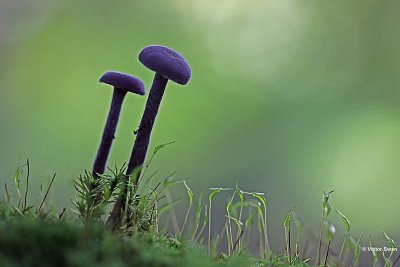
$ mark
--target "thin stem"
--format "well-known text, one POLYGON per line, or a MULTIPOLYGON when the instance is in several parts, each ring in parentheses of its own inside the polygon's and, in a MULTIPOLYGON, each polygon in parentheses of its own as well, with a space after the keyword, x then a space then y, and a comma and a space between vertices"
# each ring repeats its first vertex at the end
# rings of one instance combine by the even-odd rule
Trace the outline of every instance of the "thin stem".
POLYGON ((267 222, 267 211, 266 206, 267 205, 263 204, 264 208, 264 224, 263 229, 264 227, 264 242, 265 242, 264 246, 266 250, 270 251, 269 241, 268 239, 267 222))
POLYGON ((11 199, 11 197, 10 193, 8 189, 7 183, 5 183, 5 190, 7 197, 7 203, 10 203, 11 199))
MULTIPOLYGON (((233 248, 233 236, 231 220, 230 211, 230 207, 234 199, 236 192, 237 191, 234 191, 231 198, 228 202, 226 209, 228 217, 227 223, 228 223, 227 239, 228 243, 228 256, 232 255, 231 254, 231 248, 233 248)), ((239 233, 237 233, 237 238, 239 235, 239 233)), ((234 253, 233 249, 232 252, 234 253)))
POLYGON ((397 266, 396 265, 400 260, 400 254, 396 259, 393 264, 393 267, 397 266))
POLYGON ((48 187, 44 197, 39 207, 38 212, 40 212, 42 208, 47 197, 51 187, 55 179, 56 175, 57 174, 54 174, 50 183, 48 187))
POLYGON ((329 252, 331 241, 328 242, 327 250, 325 258, 324 265, 326 267, 327 265, 327 263, 329 252))
MULTIPOLYGON (((243 202, 244 201, 240 200, 242 205, 240 206, 239 215, 239 221, 242 221, 243 203, 243 202)), ((241 233, 237 232, 236 237, 237 240, 240 239, 239 236, 241 233)), ((239 251, 240 249, 240 243, 239 245, 239 251)))
MULTIPOLYGON (((177 216, 175 210, 174 205, 171 205, 171 207, 169 210, 170 217, 174 230, 176 234, 180 233, 179 225, 177 220, 177 216)), ((171 195, 168 189, 167 189, 165 193, 167 202, 169 204, 173 203, 173 200, 171 195)))
POLYGON ((260 216, 261 216, 262 229, 264 237, 264 258, 267 254, 267 251, 270 251, 269 246, 267 233, 267 229, 265 211, 266 210, 264 207, 264 212, 261 212, 260 216))
POLYGON ((209 208, 208 213, 209 211, 208 220, 209 218, 208 231, 208 254, 210 258, 211 256, 211 214, 212 206, 212 202, 210 199, 209 204, 209 208))
POLYGON ((285 236, 286 250, 288 262, 289 265, 291 265, 291 252, 290 235, 290 228, 287 230, 285 230, 285 236))
POLYGON ((288 248, 289 262, 291 265, 291 232, 289 227, 288 232, 288 248))
POLYGON ((344 248, 346 241, 347 241, 348 233, 346 233, 341 247, 338 259, 338 263, 340 264, 340 262, 344 248))
MULTIPOLYGON (((151 133, 156 117, 168 80, 162 76, 156 73, 153 82, 140 124, 127 168, 126 173, 126 177, 128 178, 134 173, 135 177, 132 177, 133 185, 136 186, 139 184, 139 178, 141 173, 140 169, 144 162, 150 140, 151 133)), ((112 210, 106 223, 106 225, 113 227, 121 215, 121 210, 124 206, 124 196, 127 190, 126 187, 117 200, 112 210)))
POLYGON ((23 209, 26 209, 27 205, 27 199, 29 186, 30 170, 30 166, 29 159, 27 159, 27 163, 26 164, 27 168, 26 183, 26 188, 24 200, 24 204, 23 209))
POLYGON ((189 239, 193 241, 195 237, 199 227, 199 223, 196 222, 196 225, 191 238, 189 239))
MULTIPOLYGON (((204 230, 206 225, 204 224, 203 224, 200 230, 194 240, 194 243, 198 242, 199 239, 204 230)), ((205 239, 201 239, 201 244, 202 242, 203 244, 202 240, 203 240, 205 239)))
MULTIPOLYGON (((194 242, 198 242, 197 241, 200 237, 205 228, 206 224, 206 218, 204 218, 203 223, 200 230, 194 240, 194 242)), ((206 216, 208 209, 208 207, 206 203, 205 208, 204 216, 206 216)), ((201 241, 200 243, 202 243, 201 241)))
POLYGON ((263 247, 263 243, 266 243, 262 241, 263 235, 263 228, 264 226, 263 221, 262 212, 258 211, 258 220, 257 224, 259 239, 260 257, 263 259, 265 259, 265 247, 263 247), (261 219, 261 227, 259 226, 259 222, 261 219))
POLYGON ((182 228, 181 229, 180 233, 180 237, 182 237, 183 232, 187 223, 188 217, 190 213, 191 207, 191 205, 189 205, 189 206, 186 213, 182 228))
POLYGON ((158 216, 158 203, 157 200, 154 204, 155 216, 155 225, 156 233, 158 236, 159 231, 158 216))
POLYGON ((232 251, 234 251, 239 244, 238 250, 240 254, 240 241, 243 236, 243 235, 245 231, 245 229, 241 229, 239 233, 240 233, 235 242, 233 246, 232 251))
POLYGON ((295 256, 298 258, 300 255, 300 243, 299 234, 296 238, 295 251, 295 256))
POLYGON ((259 232, 259 241, 260 253, 260 257, 261 259, 265 259, 265 250, 263 248, 262 236, 259 232))
POLYGON ((324 220, 322 216, 320 223, 319 239, 317 252, 316 259, 316 265, 317 267, 320 263, 320 255, 322 240, 322 236, 323 220, 324 220))

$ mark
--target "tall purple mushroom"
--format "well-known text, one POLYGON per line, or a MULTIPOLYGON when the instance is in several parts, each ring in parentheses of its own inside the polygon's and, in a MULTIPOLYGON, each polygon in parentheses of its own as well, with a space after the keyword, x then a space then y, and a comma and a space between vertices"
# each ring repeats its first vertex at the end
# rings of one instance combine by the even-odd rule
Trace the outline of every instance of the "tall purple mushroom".
POLYGON ((119 118, 122 104, 127 93, 129 92, 141 95, 145 95, 145 87, 142 81, 134 76, 114 71, 108 71, 100 78, 100 82, 112 85, 114 88, 112 100, 105 127, 103 133, 101 143, 93 166, 92 175, 97 179, 99 174, 103 174, 105 170, 107 159, 111 148, 119 118))
MULTIPOLYGON (((182 85, 186 85, 189 81, 191 77, 191 69, 184 57, 175 51, 165 46, 147 46, 139 53, 139 61, 146 67, 155 72, 154 79, 140 124, 139 128, 128 165, 126 174, 130 176, 135 169, 143 165, 149 144, 151 133, 156 117, 168 80, 171 80, 182 85)), ((138 182, 140 172, 138 172, 134 181, 136 185, 138 182)))
MULTIPOLYGON (((128 177, 132 174, 134 170, 140 168, 144 163, 150 139, 151 133, 158 111, 168 80, 171 80, 181 85, 185 85, 189 82, 191 75, 191 69, 184 57, 175 51, 166 46, 146 46, 139 54, 139 61, 145 66, 156 73, 155 74, 153 81, 140 124, 127 168, 126 174, 128 177)), ((124 206, 124 195, 122 194, 116 202, 108 218, 107 223, 107 227, 115 227, 116 223, 120 218, 122 210, 124 206)), ((140 175, 140 169, 135 174, 133 182, 136 186, 138 184, 140 175)))

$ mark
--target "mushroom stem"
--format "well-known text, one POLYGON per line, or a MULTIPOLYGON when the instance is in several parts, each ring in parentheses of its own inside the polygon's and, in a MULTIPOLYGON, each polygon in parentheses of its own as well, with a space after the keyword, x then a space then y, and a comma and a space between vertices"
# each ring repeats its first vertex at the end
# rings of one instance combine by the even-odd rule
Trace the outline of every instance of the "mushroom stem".
MULTIPOLYGON (((132 150, 131 155, 127 168, 126 175, 131 175, 135 169, 140 168, 144 163, 149 143, 152 130, 158 111, 168 80, 159 74, 157 72, 154 77, 153 82, 145 108, 140 124, 139 128, 134 145, 132 150)), ((134 186, 138 184, 140 175, 140 171, 135 173, 137 177, 132 177, 134 182, 134 186)))
POLYGON ((105 170, 108 157, 112 144, 112 143, 115 138, 115 134, 118 122, 122 104, 127 93, 127 91, 114 87, 113 95, 111 104, 107 119, 103 133, 101 143, 99 148, 97 154, 93 167, 92 174, 94 178, 98 178, 99 174, 103 174, 105 170))
MULTIPOLYGON (((159 74, 157 72, 154 77, 152 86, 149 93, 145 108, 140 124, 127 168, 126 174, 127 180, 136 169, 135 176, 137 177, 131 177, 134 182, 133 185, 137 186, 139 182, 140 172, 139 168, 143 165, 149 144, 151 133, 158 111, 168 80, 159 74)), ((126 185, 117 200, 106 222, 106 226, 110 228, 114 228, 116 223, 120 218, 121 212, 125 206, 125 199, 127 191, 126 185)))

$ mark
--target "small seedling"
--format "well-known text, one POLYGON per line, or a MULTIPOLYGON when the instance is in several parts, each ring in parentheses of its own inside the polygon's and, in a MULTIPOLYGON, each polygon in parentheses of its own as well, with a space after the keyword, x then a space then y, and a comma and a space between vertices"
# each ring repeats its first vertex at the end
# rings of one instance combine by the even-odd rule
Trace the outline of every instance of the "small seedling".
POLYGON ((213 256, 211 254, 212 249, 211 246, 211 229, 212 213, 212 202, 214 198, 217 194, 222 192, 224 191, 228 191, 233 190, 230 188, 209 188, 210 192, 208 200, 209 200, 208 211, 208 253, 209 257, 213 256))
POLYGON ((338 260, 337 260, 339 265, 341 263, 341 259, 345 245, 347 241, 348 237, 350 234, 351 225, 350 222, 345 215, 338 210, 334 210, 338 213, 342 220, 345 226, 345 234, 341 248, 339 253, 338 260))
POLYGON ((322 243, 322 239, 323 227, 325 221, 328 217, 331 211, 331 207, 329 203, 328 203, 330 196, 334 191, 331 191, 327 193, 323 192, 322 203, 322 216, 320 220, 320 226, 319 235, 317 252, 316 259, 316 265, 317 267, 320 263, 320 256, 322 243))
POLYGON ((296 236, 295 253, 295 257, 298 258, 300 257, 300 239, 303 234, 304 224, 300 218, 299 218, 295 212, 294 212, 292 216, 296 229, 296 236))
POLYGON ((361 234, 358 240, 355 239, 351 236, 349 236, 350 243, 353 249, 353 258, 351 263, 352 264, 350 265, 354 267, 359 265, 358 264, 361 252, 361 242, 362 236, 361 234))
POLYGON ((291 226, 291 220, 294 209, 291 209, 287 215, 285 217, 283 225, 284 225, 285 235, 285 245, 286 249, 285 249, 288 262, 288 263, 290 266, 292 262, 291 257, 291 232, 290 234, 291 226))
MULTIPOLYGON (((373 263, 372 267, 374 267, 378 261, 379 257, 379 256, 376 250, 375 249, 371 249, 371 251, 373 258, 373 263)), ((369 237, 369 244, 370 248, 373 248, 374 246, 372 242, 372 239, 370 235, 369 237)))
POLYGON ((384 267, 388 267, 392 266, 391 263, 391 258, 394 252, 395 250, 396 252, 396 244, 393 239, 390 238, 386 233, 387 232, 383 232, 383 234, 387 240, 390 245, 390 252, 388 257, 387 255, 386 257, 384 249, 382 252, 385 263, 384 267))
POLYGON ((186 213, 183 225, 181 229, 180 234, 179 236, 182 237, 183 232, 187 223, 188 217, 190 213, 193 203, 194 194, 193 193, 191 189, 187 184, 186 181, 183 181, 184 186, 185 186, 189 201, 189 205, 187 210, 186 213))
POLYGON ((240 190, 241 194, 250 196, 255 200, 257 201, 258 218, 257 223, 260 239, 260 257, 266 258, 267 252, 270 253, 270 249, 268 236, 267 223, 267 201, 264 193, 256 192, 248 192, 240 190), (261 236, 263 236, 264 242, 262 242, 261 236))

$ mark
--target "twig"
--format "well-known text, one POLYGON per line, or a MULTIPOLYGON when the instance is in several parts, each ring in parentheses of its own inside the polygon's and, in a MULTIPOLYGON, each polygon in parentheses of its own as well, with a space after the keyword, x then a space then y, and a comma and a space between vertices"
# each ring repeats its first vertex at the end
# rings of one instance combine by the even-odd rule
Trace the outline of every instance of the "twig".
POLYGON ((327 263, 329 252, 331 241, 328 242, 328 243, 326 255, 325 259, 324 264, 325 267, 327 266, 327 263))
POLYGON ((23 208, 25 211, 27 204, 27 198, 29 186, 30 170, 30 166, 29 159, 27 159, 27 163, 26 164, 27 168, 26 183, 26 189, 24 199, 24 204, 23 208))
POLYGON ((39 207, 38 212, 40 212, 45 201, 47 197, 51 187, 55 179, 56 175, 56 172, 53 176, 53 177, 50 183, 43 199, 39 207))
POLYGON ((7 202, 9 203, 11 201, 11 197, 8 189, 7 183, 5 183, 5 189, 7 197, 7 202))
POLYGON ((233 246, 232 250, 233 252, 236 248, 236 246, 237 246, 245 231, 245 229, 241 229, 243 230, 241 231, 239 236, 235 242, 233 246))
POLYGON ((58 219, 60 221, 64 215, 66 210, 66 208, 63 208, 62 212, 59 214, 58 219))

